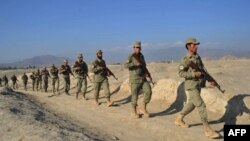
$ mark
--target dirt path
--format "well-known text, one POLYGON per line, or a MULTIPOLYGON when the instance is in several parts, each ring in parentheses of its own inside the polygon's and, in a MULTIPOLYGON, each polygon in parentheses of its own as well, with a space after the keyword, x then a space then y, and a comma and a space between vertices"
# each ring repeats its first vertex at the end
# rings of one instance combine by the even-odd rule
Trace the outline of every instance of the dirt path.
MULTIPOLYGON (((168 140, 183 141, 191 141, 198 140, 207 141, 212 140, 205 137, 203 131, 197 112, 194 112, 186 118, 189 123, 195 125, 189 129, 182 129, 175 126, 173 122, 176 115, 176 113, 167 115, 169 114, 163 112, 169 105, 164 104, 160 104, 160 101, 153 101, 149 106, 149 111, 155 115, 151 118, 130 119, 130 105, 126 96, 117 95, 113 97, 113 99, 117 105, 113 107, 107 107, 104 99, 99 100, 103 102, 100 106, 96 106, 93 102, 93 97, 91 92, 86 96, 91 99, 87 101, 80 99, 76 100, 73 93, 69 96, 62 94, 58 96, 52 96, 52 93, 29 92, 26 94, 37 100, 46 109, 55 114, 65 118, 69 121, 92 132, 97 133, 98 132, 111 137, 114 139, 136 141, 140 140, 147 141, 164 141, 168 140)), ((224 127, 222 123, 220 124, 212 125, 216 130, 220 130, 224 127)))

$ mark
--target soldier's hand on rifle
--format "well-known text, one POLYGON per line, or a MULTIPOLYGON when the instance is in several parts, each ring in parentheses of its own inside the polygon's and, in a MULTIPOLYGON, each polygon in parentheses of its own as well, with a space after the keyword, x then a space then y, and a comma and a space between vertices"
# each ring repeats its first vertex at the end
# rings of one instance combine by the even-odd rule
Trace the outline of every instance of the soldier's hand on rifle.
POLYGON ((140 62, 136 62, 136 66, 141 66, 141 63, 140 62))
POLYGON ((195 73, 195 77, 199 78, 202 77, 203 73, 202 75, 202 72, 196 71, 195 73))
POLYGON ((210 81, 210 83, 212 86, 216 86, 216 82, 212 81, 210 81))

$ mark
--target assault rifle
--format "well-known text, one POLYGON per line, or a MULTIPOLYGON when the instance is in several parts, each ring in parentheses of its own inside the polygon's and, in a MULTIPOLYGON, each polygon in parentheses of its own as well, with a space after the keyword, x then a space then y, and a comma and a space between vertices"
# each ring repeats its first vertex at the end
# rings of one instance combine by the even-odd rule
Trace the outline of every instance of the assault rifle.
POLYGON ((99 62, 97 60, 96 65, 99 65, 97 66, 102 67, 104 70, 104 72, 105 70, 108 75, 109 77, 110 75, 113 76, 114 79, 118 80, 118 79, 111 70, 104 65, 103 65, 99 62))
POLYGON ((190 67, 196 71, 198 71, 202 73, 202 76, 205 82, 207 80, 209 82, 213 82, 214 83, 214 87, 215 85, 222 94, 223 92, 224 94, 225 90, 222 90, 221 87, 213 77, 209 74, 205 68, 204 66, 202 69, 199 68, 197 64, 196 64, 192 61, 189 62, 189 67, 190 67))
MULTIPOLYGON (((134 53, 133 56, 135 60, 138 64, 140 64, 141 67, 145 67, 146 70, 146 64, 142 64, 140 61, 139 57, 134 53)), ((149 82, 153 84, 154 86, 155 84, 155 83, 152 78, 150 73, 148 71, 144 74, 142 75, 146 75, 144 76, 149 78, 149 82)))
POLYGON ((74 66, 75 72, 77 72, 83 75, 86 75, 90 82, 92 82, 92 81, 87 72, 80 70, 82 71, 79 71, 80 67, 80 63, 77 61, 75 61, 75 65, 74 66))

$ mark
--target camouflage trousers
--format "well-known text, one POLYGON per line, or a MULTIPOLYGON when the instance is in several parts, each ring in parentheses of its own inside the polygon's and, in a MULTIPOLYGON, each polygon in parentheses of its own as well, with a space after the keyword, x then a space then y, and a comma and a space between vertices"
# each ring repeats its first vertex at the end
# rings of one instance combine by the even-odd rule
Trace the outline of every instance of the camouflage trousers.
POLYGON ((98 99, 99 97, 99 95, 101 88, 102 87, 104 91, 105 95, 106 98, 110 98, 110 94, 111 96, 110 92, 108 79, 105 79, 101 82, 94 82, 94 91, 95 89, 94 93, 95 99, 98 99))
POLYGON ((27 90, 27 81, 23 81, 24 89, 27 90))
POLYGON ((70 89, 70 76, 65 75, 63 76, 64 84, 64 90, 66 94, 67 92, 67 95, 70 89))
POLYGON ((182 111, 181 110, 181 115, 185 116, 194 110, 195 108, 196 107, 198 111, 202 122, 205 123, 207 122, 207 117, 206 106, 200 94, 200 90, 198 89, 194 89, 190 90, 187 90, 186 93, 188 98, 187 102, 184 107, 182 111))
POLYGON ((13 83, 12 87, 13 85, 13 89, 17 89, 18 88, 17 83, 18 82, 11 82, 13 83))
POLYGON ((52 82, 53 92, 55 92, 55 88, 56 86, 56 91, 59 92, 59 78, 57 77, 53 78, 52 77, 52 82))
POLYGON ((81 92, 82 86, 83 84, 83 91, 82 92, 84 97, 87 90, 87 79, 86 78, 78 77, 77 80, 78 78, 77 85, 77 91, 76 92, 77 94, 81 92))
POLYGON ((45 92, 47 92, 48 86, 48 81, 49 80, 45 79, 43 81, 43 88, 45 92))
POLYGON ((131 102, 132 106, 137 106, 138 97, 141 89, 143 90, 144 96, 144 103, 147 104, 150 102, 152 93, 151 87, 148 81, 145 81, 141 83, 132 83, 130 84, 131 90, 131 96, 132 94, 131 102))
POLYGON ((40 80, 35 80, 36 88, 37 92, 39 90, 42 90, 42 81, 40 80))
POLYGON ((34 92, 35 88, 35 80, 32 80, 32 89, 34 92))

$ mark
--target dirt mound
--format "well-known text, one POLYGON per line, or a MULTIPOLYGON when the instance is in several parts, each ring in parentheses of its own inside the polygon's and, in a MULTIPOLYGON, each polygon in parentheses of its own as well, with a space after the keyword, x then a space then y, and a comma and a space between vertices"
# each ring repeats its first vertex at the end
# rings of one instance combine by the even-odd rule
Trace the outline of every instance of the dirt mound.
POLYGON ((101 140, 105 140, 104 138, 100 137, 89 132, 75 124, 44 109, 42 105, 40 105, 34 101, 29 97, 21 93, 14 92, 9 88, 0 88, 0 116, 1 120, 0 125, 0 141, 19 140, 37 140, 35 141, 53 140, 57 141, 70 140, 74 141, 81 140, 88 141, 101 140))
POLYGON ((237 60, 238 58, 238 57, 231 55, 225 55, 227 56, 223 56, 220 60, 237 60))

